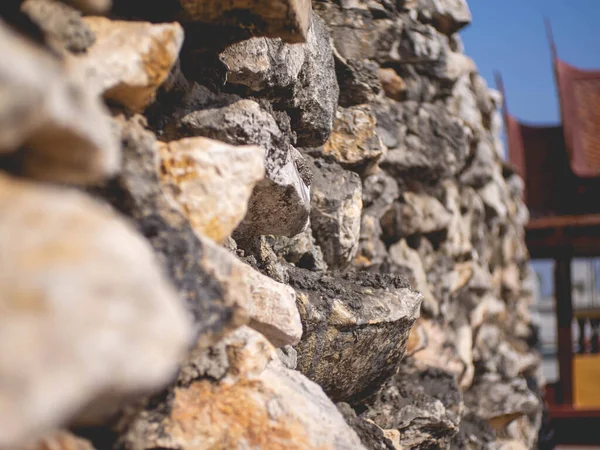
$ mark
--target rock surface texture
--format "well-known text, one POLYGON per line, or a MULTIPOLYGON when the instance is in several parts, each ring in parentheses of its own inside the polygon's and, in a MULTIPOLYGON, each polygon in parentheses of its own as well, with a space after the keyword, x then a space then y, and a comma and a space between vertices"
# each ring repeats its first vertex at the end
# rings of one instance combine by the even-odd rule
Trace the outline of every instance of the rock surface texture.
POLYGON ((17 153, 8 164, 28 176, 53 181, 76 183, 92 183, 114 174, 119 169, 120 157, 119 148, 110 131, 110 119, 104 106, 86 87, 85 83, 78 74, 71 73, 56 59, 17 34, 6 23, 0 22, 0 51, 3 56, 0 66, 0 105, 0 154, 17 153))
POLYGON ((298 291, 298 306, 303 323, 303 338, 297 347, 298 355, 298 370, 319 383, 332 399, 339 401, 357 402, 361 398, 377 389, 382 382, 396 371, 397 367, 393 362, 401 360, 405 352, 409 330, 418 317, 422 298, 420 294, 411 290, 405 280, 394 275, 384 276, 365 273, 337 275, 333 274, 325 275, 299 269, 292 269, 289 274, 291 285, 298 291))
POLYGON ((502 161, 501 96, 489 88, 463 49, 458 32, 473 19, 466 0, 3 0, 0 11, 0 450, 405 450, 410 449, 491 450, 536 448, 542 413, 540 362, 530 307, 533 295, 524 228, 528 220, 523 181, 502 161))
POLYGON ((209 350, 192 352, 191 358, 184 364, 177 383, 168 396, 166 408, 162 405, 158 408, 151 404, 137 413, 125 425, 126 430, 122 438, 124 449, 187 448, 202 449, 233 449, 258 448, 302 450, 317 449, 343 450, 348 449, 362 450, 361 441, 319 386, 299 373, 284 367, 272 346, 258 333, 247 328, 241 328, 209 350))
POLYGON ((256 183, 264 178, 264 152, 260 147, 252 146, 235 147, 205 138, 190 138, 161 145, 161 179, 166 191, 171 192, 175 200, 185 212, 194 230, 218 242, 222 242, 231 235, 246 215, 248 202, 256 183), (221 195, 226 191, 230 192, 228 196, 221 195))
POLYGON ((107 100, 113 101, 134 112, 141 112, 153 100, 156 89, 164 82, 177 59, 183 40, 183 30, 178 23, 156 25, 142 22, 113 21, 100 17, 84 18, 84 23, 91 29, 95 36, 95 42, 80 59, 81 68, 86 74, 87 82, 104 95, 107 100))
POLYGON ((5 425, 0 433, 0 447, 9 447, 48 427, 57 426, 75 417, 80 421, 95 423, 113 413, 121 402, 148 392, 170 380, 192 337, 190 323, 180 300, 161 272, 148 242, 114 213, 80 193, 45 187, 2 176, 0 202, 3 214, 0 224, 0 265, 2 272, 0 279, 1 336, 0 377, 5 381, 0 386, 0 416, 5 425), (45 231, 41 233, 35 224, 41 224, 45 231), (51 391, 44 388, 53 379, 51 391))

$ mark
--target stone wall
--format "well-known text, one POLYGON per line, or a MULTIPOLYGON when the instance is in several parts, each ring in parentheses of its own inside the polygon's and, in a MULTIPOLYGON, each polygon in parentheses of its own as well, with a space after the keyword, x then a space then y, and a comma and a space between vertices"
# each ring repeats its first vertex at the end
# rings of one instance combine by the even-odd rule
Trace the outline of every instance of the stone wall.
POLYGON ((502 160, 500 95, 489 88, 463 50, 458 31, 472 20, 465 0, 155 0, 9 0, 0 5, 0 347, 0 449, 156 450, 229 449, 534 449, 542 416, 539 365, 529 311, 531 293, 523 228, 528 218, 521 181, 502 160))

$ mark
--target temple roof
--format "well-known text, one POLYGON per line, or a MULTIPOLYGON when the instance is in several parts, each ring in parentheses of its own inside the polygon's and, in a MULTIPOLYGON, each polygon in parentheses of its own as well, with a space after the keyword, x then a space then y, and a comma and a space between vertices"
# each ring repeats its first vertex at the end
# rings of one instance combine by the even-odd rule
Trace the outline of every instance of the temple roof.
MULTIPOLYGON (((532 219, 528 226, 528 233, 532 239, 527 240, 534 246, 534 241, 541 247, 558 242, 557 237, 544 234, 542 240, 540 233, 543 229, 560 231, 562 245, 573 242, 574 236, 567 237, 566 230, 577 230, 576 235, 591 234, 590 227, 599 227, 600 200, 600 71, 584 70, 572 66, 557 58, 554 45, 551 41, 562 119, 562 124, 546 125, 528 124, 519 120, 508 112, 507 101, 501 78, 498 76, 498 86, 504 96, 504 114, 510 165, 523 177, 525 184, 525 201, 530 211, 532 219), (595 223, 591 224, 584 220, 585 216, 594 217, 595 223)), ((578 253, 588 249, 595 252, 600 250, 600 242, 593 247, 586 238, 578 253)))
POLYGON ((554 62, 563 122, 565 142, 568 153, 572 171, 579 177, 600 177, 600 70, 585 70, 574 67, 555 57, 554 62))

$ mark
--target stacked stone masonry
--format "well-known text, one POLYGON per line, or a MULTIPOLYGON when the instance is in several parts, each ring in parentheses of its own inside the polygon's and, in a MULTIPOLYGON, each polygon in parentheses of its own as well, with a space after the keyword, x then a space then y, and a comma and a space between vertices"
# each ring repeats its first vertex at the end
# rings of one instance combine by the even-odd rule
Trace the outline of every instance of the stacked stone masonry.
POLYGON ((535 449, 542 415, 540 359, 535 349, 524 226, 528 219, 521 180, 502 161, 500 94, 488 88, 462 47, 459 31, 472 20, 466 0, 3 0, 0 9, 0 450, 256 450, 535 449))

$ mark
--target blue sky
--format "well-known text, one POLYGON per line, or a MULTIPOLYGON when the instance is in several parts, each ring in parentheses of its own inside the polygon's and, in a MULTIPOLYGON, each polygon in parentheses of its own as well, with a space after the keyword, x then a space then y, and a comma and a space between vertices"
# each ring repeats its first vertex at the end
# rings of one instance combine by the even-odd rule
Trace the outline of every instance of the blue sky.
POLYGON ((498 69, 503 75, 510 112, 523 120, 531 122, 550 123, 559 121, 559 112, 551 66, 550 54, 544 26, 544 17, 548 17, 552 25, 559 55, 564 60, 574 65, 585 68, 600 68, 600 0, 468 0, 473 16, 473 23, 461 33, 467 54, 473 58, 489 86, 495 87, 493 72, 498 69))

